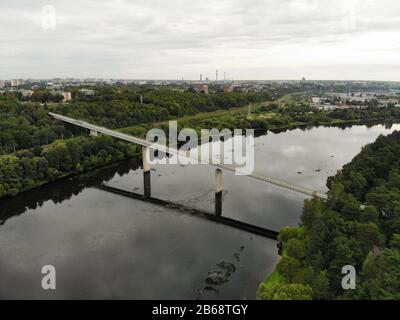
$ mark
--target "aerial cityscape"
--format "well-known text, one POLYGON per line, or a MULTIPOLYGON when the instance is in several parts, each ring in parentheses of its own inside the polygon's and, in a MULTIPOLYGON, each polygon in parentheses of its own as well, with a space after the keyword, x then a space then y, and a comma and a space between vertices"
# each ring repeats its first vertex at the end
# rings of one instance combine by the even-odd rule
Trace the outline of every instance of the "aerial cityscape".
POLYGON ((287 0, 221 1, 207 0, 201 3, 123 0, 103 1, 83 0, 73 6, 64 1, 6 2, 0 4, 0 33, 4 39, 0 67, 0 300, 154 300, 148 315, 189 317, 198 305, 198 315, 248 315, 268 307, 271 300, 400 300, 400 66, 396 44, 400 6, 396 1, 287 0), (219 305, 218 300, 232 301, 219 305))

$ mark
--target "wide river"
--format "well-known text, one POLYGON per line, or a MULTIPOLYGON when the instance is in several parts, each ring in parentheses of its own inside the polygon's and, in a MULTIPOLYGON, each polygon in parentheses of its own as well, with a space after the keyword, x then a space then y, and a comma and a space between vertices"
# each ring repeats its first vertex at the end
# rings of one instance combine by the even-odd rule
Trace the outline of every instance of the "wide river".
MULTIPOLYGON (((275 241, 189 214, 107 192, 96 188, 101 183, 139 193, 143 193, 143 179, 142 170, 137 161, 127 161, 82 176, 59 181, 0 202, 0 299, 22 298, 57 299, 255 299, 258 284, 265 279, 274 267, 278 258, 275 241), (56 269, 56 290, 44 291, 41 286, 43 265, 53 265, 56 269), (223 274, 223 283, 209 282, 223 274)), ((400 125, 380 125, 370 126, 359 125, 346 128, 318 127, 266 134, 256 138, 256 172, 321 191, 326 191, 326 179, 351 160, 366 144, 374 141, 378 135, 400 130, 400 125)), ((251 179, 223 172, 223 216, 275 230, 287 225, 296 226, 299 221, 305 196, 251 179)), ((152 196, 210 212, 214 211, 214 168, 202 165, 157 165, 152 172, 152 196)))

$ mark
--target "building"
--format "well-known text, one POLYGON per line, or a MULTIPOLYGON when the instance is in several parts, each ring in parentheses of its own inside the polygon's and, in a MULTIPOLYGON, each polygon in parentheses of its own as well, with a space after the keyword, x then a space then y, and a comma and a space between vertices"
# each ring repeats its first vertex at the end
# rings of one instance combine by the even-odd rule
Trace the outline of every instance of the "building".
POLYGON ((320 105, 321 103, 321 98, 319 97, 311 97, 310 100, 311 100, 311 104, 315 106, 316 105, 320 105))
POLYGON ((68 102, 73 99, 72 98, 71 92, 62 92, 61 94, 63 97, 63 102, 68 102))
POLYGON ((22 79, 15 79, 11 80, 11 85, 12 87, 16 87, 24 85, 25 81, 22 79))
POLYGON ((21 90, 17 91, 21 93, 23 97, 31 97, 34 92, 35 91, 22 89, 21 90))
POLYGON ((88 96, 93 96, 95 95, 95 91, 94 90, 86 89, 80 89, 79 92, 81 92, 83 95, 88 96))
POLYGON ((196 84, 193 88, 196 93, 201 93, 208 94, 209 92, 208 85, 206 84, 196 84))
POLYGON ((0 80, 0 88, 3 88, 4 86, 4 81, 2 80, 0 80))
POLYGON ((224 85, 223 89, 224 93, 229 93, 233 92, 234 88, 233 89, 233 85, 224 85))

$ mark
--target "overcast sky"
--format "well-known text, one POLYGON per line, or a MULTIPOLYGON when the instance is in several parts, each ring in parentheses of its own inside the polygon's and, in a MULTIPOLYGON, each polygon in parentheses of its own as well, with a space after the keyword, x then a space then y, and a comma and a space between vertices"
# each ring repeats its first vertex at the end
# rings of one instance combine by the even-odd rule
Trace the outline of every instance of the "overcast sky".
POLYGON ((396 0, 153 0, 0 0, 0 79, 20 78, 84 77, 155 79, 198 79, 200 73, 211 79, 215 79, 215 69, 219 70, 222 78, 224 70, 230 79, 299 79, 304 76, 308 79, 357 79, 400 80, 400 1, 396 0))

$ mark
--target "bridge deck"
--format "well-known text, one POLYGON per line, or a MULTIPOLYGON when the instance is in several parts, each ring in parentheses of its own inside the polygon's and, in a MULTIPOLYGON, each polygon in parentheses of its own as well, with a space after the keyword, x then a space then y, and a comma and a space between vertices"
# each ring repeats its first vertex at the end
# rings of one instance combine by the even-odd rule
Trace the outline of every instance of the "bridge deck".
MULTIPOLYGON (((167 147, 161 144, 153 143, 143 139, 99 126, 91 124, 87 122, 71 118, 50 112, 49 115, 55 119, 81 127, 90 130, 104 134, 132 143, 164 152, 170 154, 174 154, 179 156, 189 158, 204 163, 204 159, 197 157, 194 158, 190 153, 167 147)), ((253 173, 251 174, 246 174, 246 176, 289 190, 297 192, 306 195, 323 199, 327 199, 327 195, 323 193, 299 186, 274 178, 260 174, 253 173)), ((242 170, 236 166, 221 164, 215 164, 209 160, 205 163, 228 171, 235 172, 242 170)))

